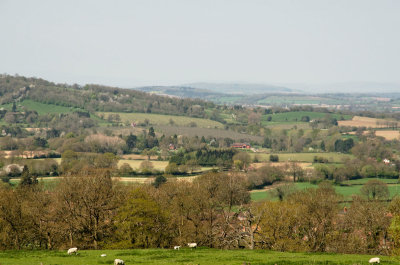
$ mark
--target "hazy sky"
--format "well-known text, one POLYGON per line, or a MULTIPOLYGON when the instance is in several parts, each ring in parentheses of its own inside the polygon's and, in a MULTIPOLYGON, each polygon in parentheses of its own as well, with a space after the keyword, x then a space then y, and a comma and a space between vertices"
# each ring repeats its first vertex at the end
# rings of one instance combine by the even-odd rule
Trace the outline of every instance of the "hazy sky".
POLYGON ((0 73, 6 73, 40 77, 58 82, 77 83, 98 83, 128 87, 143 85, 163 85, 202 81, 217 82, 299 83, 320 83, 358 81, 367 81, 400 83, 400 0, 295 0, 291 1, 281 0, 195 0, 69 1, 34 1, 0 0, 0 73))

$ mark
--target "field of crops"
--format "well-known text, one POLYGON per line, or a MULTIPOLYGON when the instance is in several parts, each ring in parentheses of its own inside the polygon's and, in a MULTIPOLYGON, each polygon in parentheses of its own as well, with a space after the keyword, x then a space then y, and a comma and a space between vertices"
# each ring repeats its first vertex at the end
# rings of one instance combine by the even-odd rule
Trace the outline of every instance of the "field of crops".
POLYGON ((206 119, 189 117, 185 116, 164 115, 160 114, 135 113, 121 113, 101 112, 95 113, 100 116, 104 114, 105 120, 111 114, 116 115, 114 114, 119 114, 122 122, 130 122, 143 123, 146 119, 150 121, 148 122, 153 125, 165 125, 169 124, 171 119, 176 126, 194 126, 190 123, 195 123, 197 127, 206 128, 223 128, 223 124, 216 121, 206 119))
MULTIPOLYGON (((118 167, 120 167, 124 164, 127 163, 132 169, 136 169, 136 170, 140 168, 140 164, 146 160, 134 160, 126 159, 122 159, 118 161, 118 167)), ((150 161, 151 163, 154 167, 154 169, 162 171, 164 171, 165 167, 168 165, 168 161, 150 161)))
POLYGON ((389 124, 394 122, 391 121, 380 119, 365 117, 358 116, 354 116, 351 120, 342 121, 338 121, 338 125, 341 126, 361 127, 372 128, 387 128, 389 124))
MULTIPOLYGON (((78 251, 78 255, 67 255, 66 251, 6 251, 0 252, 0 263, 3 265, 27 265, 38 264, 47 265, 51 264, 76 265, 108 264, 112 265, 116 258, 123 259, 126 265, 137 264, 178 264, 182 265, 207 264, 217 265, 228 264, 252 264, 263 265, 286 264, 293 265, 310 264, 314 265, 325 264, 337 265, 362 264, 368 264, 368 259, 376 256, 366 255, 334 254, 279 252, 260 250, 224 250, 204 248, 200 248, 193 250, 183 248, 178 251, 170 249, 144 249, 110 250, 92 250, 78 251), (100 257, 104 253, 107 257, 100 257)), ((400 261, 398 257, 380 256, 382 264, 399 264, 400 261)))
POLYGON ((398 139, 400 138, 400 133, 399 131, 391 130, 377 130, 376 132, 375 130, 375 135, 378 136, 383 137, 387 140, 391 140, 398 139))

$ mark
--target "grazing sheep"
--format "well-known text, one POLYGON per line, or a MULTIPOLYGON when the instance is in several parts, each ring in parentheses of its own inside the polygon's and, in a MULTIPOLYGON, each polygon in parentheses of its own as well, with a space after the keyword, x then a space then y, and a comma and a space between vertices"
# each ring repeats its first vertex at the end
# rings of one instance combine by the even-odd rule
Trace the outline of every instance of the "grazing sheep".
POLYGON ((115 259, 114 261, 114 265, 125 265, 124 261, 120 259, 115 259))
POLYGON ((106 257, 108 255, 104 254, 99 255, 102 257, 106 257))
POLYGON ((69 254, 67 255, 70 255, 74 253, 77 254, 77 250, 79 250, 75 247, 76 248, 72 248, 68 249, 67 253, 69 254))
POLYGON ((376 257, 375 258, 371 258, 369 261, 370 264, 375 263, 380 263, 380 258, 376 257))
POLYGON ((181 246, 174 246, 174 250, 179 250, 181 246))
POLYGON ((195 248, 197 248, 197 243, 188 243, 188 247, 192 249, 195 248))

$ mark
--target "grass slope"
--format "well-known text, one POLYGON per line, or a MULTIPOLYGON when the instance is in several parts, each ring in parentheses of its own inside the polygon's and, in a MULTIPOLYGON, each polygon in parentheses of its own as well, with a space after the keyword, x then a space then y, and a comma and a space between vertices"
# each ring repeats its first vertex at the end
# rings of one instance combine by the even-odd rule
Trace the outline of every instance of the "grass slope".
POLYGON ((146 119, 150 120, 150 124, 161 125, 168 125, 171 118, 177 126, 188 126, 192 122, 196 123, 197 127, 206 128, 224 128, 223 124, 212 120, 182 116, 166 115, 159 114, 137 113, 122 113, 102 112, 98 112, 97 115, 102 115, 106 118, 111 114, 119 114, 122 122, 144 122, 145 118, 146 119))
MULTIPOLYGON (((22 110, 22 106, 26 108, 28 110, 33 110, 37 111, 39 115, 41 115, 49 113, 57 113, 55 114, 64 113, 69 113, 75 111, 73 110, 78 110, 77 108, 73 108, 55 105, 53 104, 46 104, 38 102, 31 100, 25 100, 17 103, 17 108, 18 110, 22 110)), ((12 106, 12 104, 6 104, 0 106, 3 107, 8 110, 11 110, 12 106)))
MULTIPOLYGON (((261 250, 223 250, 203 248, 192 250, 185 248, 178 251, 167 249, 101 250, 78 251, 79 255, 68 256, 65 251, 4 251, 0 253, 0 261, 2 265, 22 265, 41 264, 46 265, 50 264, 77 265, 106 264, 113 264, 114 259, 117 258, 124 260, 126 265, 133 264, 186 264, 184 265, 205 264, 221 265, 224 264, 242 264, 245 262, 255 265, 292 264, 330 264, 334 265, 363 264, 368 264, 368 260, 375 256, 367 255, 333 254, 277 252, 261 250), (105 257, 99 257, 103 253, 108 255, 105 257)), ((394 257, 380 256, 382 264, 399 264, 400 261, 398 257, 394 257)))

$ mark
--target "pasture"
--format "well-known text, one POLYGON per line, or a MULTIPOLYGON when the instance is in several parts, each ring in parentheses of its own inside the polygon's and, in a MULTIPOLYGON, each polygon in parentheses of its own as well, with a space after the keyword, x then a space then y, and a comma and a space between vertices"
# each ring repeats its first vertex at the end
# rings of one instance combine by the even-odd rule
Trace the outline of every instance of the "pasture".
MULTIPOLYGON (((308 163, 312 163, 314 159, 315 156, 326 158, 331 163, 342 163, 344 159, 350 159, 354 158, 353 155, 333 152, 328 152, 326 153, 274 153, 274 154, 279 156, 279 161, 282 162, 292 161, 308 163)), ((262 153, 250 153, 251 157, 257 156, 260 161, 269 161, 270 154, 262 153)))
POLYGON ((236 141, 250 142, 251 141, 262 142, 264 137, 241 133, 230 130, 226 130, 218 128, 201 128, 185 127, 181 127, 166 125, 158 125, 153 127, 158 131, 160 131, 167 136, 175 135, 182 135, 190 137, 196 136, 203 137, 201 136, 208 137, 223 138, 228 137, 236 141))
MULTIPOLYGON (((48 104, 42 103, 27 99, 21 102, 18 102, 17 107, 18 110, 22 110, 21 107, 25 107, 28 110, 32 110, 37 111, 39 115, 50 114, 69 113, 79 109, 67 107, 52 104, 48 104)), ((12 106, 12 104, 11 104, 0 105, 6 109, 11 110, 12 106)))
POLYGON ((327 98, 315 96, 297 95, 275 95, 271 96, 268 96, 262 99, 257 101, 258 104, 269 105, 295 104, 302 105, 319 105, 323 104, 336 105, 344 104, 339 100, 338 100, 331 98, 327 98))
POLYGON ((362 127, 371 128, 384 128, 391 127, 390 124, 395 123, 397 123, 397 127, 400 124, 396 122, 382 119, 371 118, 367 117, 355 116, 351 119, 353 120, 338 121, 338 126, 362 127))
POLYGON ((270 122, 300 122, 302 118, 303 117, 308 116, 310 120, 317 119, 321 119, 327 116, 328 115, 339 120, 343 119, 347 120, 352 118, 352 116, 350 115, 343 115, 332 113, 315 112, 307 111, 301 111, 297 112, 288 112, 272 114, 263 115, 262 119, 263 123, 264 124, 268 125, 269 122, 267 121, 268 117, 272 117, 270 122))
POLYGON ((147 118, 150 124, 155 125, 165 125, 170 124, 171 119, 175 125, 180 126, 185 126, 189 127, 192 126, 191 123, 195 123, 197 127, 204 128, 224 128, 223 124, 219 122, 207 119, 200 118, 196 118, 184 116, 165 115, 159 114, 137 113, 124 113, 102 112, 98 112, 95 114, 99 116, 103 116, 106 120, 110 114, 117 114, 120 116, 121 122, 126 123, 126 122, 130 123, 133 122, 140 123, 144 123, 147 118))
MULTIPOLYGON (((78 250, 79 255, 67 255, 66 251, 4 251, 0 252, 0 264, 5 265, 27 265, 38 264, 47 265, 52 264, 75 265, 113 264, 114 259, 118 258, 124 260, 126 265, 135 264, 179 264, 183 265, 206 264, 220 265, 225 264, 242 264, 246 263, 254 265, 295 264, 310 264, 314 265, 323 264, 339 265, 358 264, 368 264, 368 260, 377 255, 366 255, 322 253, 307 253, 279 252, 263 250, 225 250, 202 248, 204 247, 193 250, 184 247, 180 250, 166 249, 137 249, 115 250, 78 250), (106 257, 100 257, 103 253, 107 255, 106 257)), ((382 264, 399 264, 400 260, 397 256, 380 256, 382 264)))
MULTIPOLYGON (((372 179, 376 179, 378 178, 364 178, 366 179, 361 179, 345 181, 343 186, 339 185, 335 185, 333 186, 338 194, 342 195, 344 200, 351 200, 351 195, 360 195, 360 190, 363 184, 372 179)), ((251 198, 253 201, 270 200, 274 200, 272 193, 274 189, 274 185, 272 186, 267 186, 262 190, 251 190, 251 198)), ((378 179, 380 180, 388 184, 388 188, 390 193, 390 198, 400 195, 400 185, 396 179, 378 179)), ((297 190, 303 190, 309 188, 317 188, 318 185, 307 182, 298 182, 294 184, 296 189, 297 190)))

